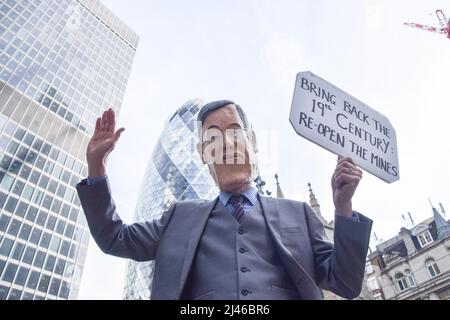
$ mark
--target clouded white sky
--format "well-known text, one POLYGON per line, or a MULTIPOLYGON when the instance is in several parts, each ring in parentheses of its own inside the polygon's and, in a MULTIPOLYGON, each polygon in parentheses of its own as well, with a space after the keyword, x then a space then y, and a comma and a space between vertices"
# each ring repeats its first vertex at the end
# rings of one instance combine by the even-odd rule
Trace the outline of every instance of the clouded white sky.
MULTIPOLYGON (((425 1, 349 0, 345 1, 251 0, 129 0, 103 0, 104 4, 140 35, 140 42, 118 123, 126 129, 108 162, 108 174, 119 213, 126 223, 133 222, 134 207, 148 160, 167 118, 187 100, 198 97, 206 100, 233 99, 244 108, 257 134, 260 150, 261 173, 270 191, 275 191, 274 173, 278 173, 285 197, 305 201, 309 199, 307 183, 311 182, 325 218, 331 220, 334 214, 330 182, 337 157, 296 134, 288 121, 296 74, 302 71, 311 71, 349 93, 386 116, 396 128, 401 180, 389 185, 366 172, 354 197, 353 207, 374 220, 373 229, 378 237, 386 240, 395 235, 404 224, 401 215, 410 212, 417 223, 433 215, 427 198, 450 209, 450 184, 448 134, 449 105, 448 100, 450 68, 450 41, 445 36, 403 26, 403 21, 439 25, 433 11, 441 9, 450 16, 450 6, 447 1, 429 0, 425 1)), ((78 299, 122 299, 126 260, 104 255, 91 239, 78 299)))

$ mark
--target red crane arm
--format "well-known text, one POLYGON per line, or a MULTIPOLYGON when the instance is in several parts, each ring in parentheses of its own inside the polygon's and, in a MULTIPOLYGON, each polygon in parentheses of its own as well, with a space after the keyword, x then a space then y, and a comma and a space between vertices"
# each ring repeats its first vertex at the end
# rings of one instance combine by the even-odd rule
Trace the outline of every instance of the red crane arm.
POLYGON ((427 31, 432 32, 443 34, 447 34, 447 28, 438 28, 426 25, 424 25, 416 23, 404 23, 404 25, 416 28, 419 28, 427 31))
POLYGON ((442 10, 436 10, 436 15, 438 19, 442 29, 448 29, 449 25, 449 23, 445 15, 442 10))

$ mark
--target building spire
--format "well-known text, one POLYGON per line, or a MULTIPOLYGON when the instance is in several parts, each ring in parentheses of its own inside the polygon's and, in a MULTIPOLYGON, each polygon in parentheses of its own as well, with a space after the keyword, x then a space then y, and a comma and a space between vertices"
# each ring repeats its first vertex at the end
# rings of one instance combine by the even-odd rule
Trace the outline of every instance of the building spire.
POLYGON ((442 215, 443 213, 444 219, 446 216, 446 212, 442 204, 443 203, 439 203, 439 204, 441 211, 442 215))
POLYGON ((277 187, 277 197, 280 198, 284 198, 284 195, 279 184, 278 178, 278 174, 275 174, 276 183, 277 187))
POLYGON ((439 212, 433 205, 430 200, 431 199, 428 199, 431 205, 432 209, 437 232, 438 235, 438 239, 441 239, 450 236, 450 226, 445 220, 439 212))
POLYGON ((320 206, 317 199, 316 200, 315 194, 314 194, 310 183, 308 183, 309 190, 310 194, 310 204, 313 210, 320 216, 321 216, 320 206))

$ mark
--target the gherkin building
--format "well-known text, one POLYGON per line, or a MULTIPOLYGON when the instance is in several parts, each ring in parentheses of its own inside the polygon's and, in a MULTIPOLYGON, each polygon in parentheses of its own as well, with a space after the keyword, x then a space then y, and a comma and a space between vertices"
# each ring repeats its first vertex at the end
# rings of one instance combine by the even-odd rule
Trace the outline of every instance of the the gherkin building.
MULTIPOLYGON (((168 120, 152 153, 141 187, 137 202, 134 220, 139 221, 151 220, 160 217, 163 211, 176 201, 192 199, 213 199, 217 196, 219 191, 209 173, 207 166, 202 163, 197 151, 196 146, 198 139, 196 124, 197 113, 205 103, 199 99, 193 99, 181 106, 168 120)), ((153 276, 154 262, 142 262, 130 261, 127 269, 124 292, 124 299, 150 299, 151 288, 153 276)))

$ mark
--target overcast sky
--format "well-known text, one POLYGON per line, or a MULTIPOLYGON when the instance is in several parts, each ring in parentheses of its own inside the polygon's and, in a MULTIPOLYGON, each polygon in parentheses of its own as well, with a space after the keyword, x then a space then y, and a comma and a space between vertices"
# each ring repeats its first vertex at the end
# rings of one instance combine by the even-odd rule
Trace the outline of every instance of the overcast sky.
MULTIPOLYGON (((403 21, 439 25, 433 11, 440 8, 450 16, 450 3, 441 0, 401 1, 350 0, 346 1, 252 0, 158 0, 103 0, 104 4, 140 35, 140 41, 118 124, 127 128, 108 162, 108 173, 113 193, 120 215, 125 222, 132 223, 135 204, 149 157, 167 118, 187 100, 198 97, 206 100, 233 99, 245 109, 258 137, 262 176, 271 191, 275 191, 274 173, 278 173, 285 197, 307 202, 309 196, 307 183, 311 182, 325 218, 331 220, 334 214, 330 183, 336 160, 336 156, 297 135, 288 121, 296 74, 302 71, 311 71, 349 93, 386 116, 396 129, 400 169, 400 180, 389 185, 366 172, 354 197, 353 208, 374 220, 373 231, 384 240, 396 235, 404 224, 401 215, 410 211, 416 223, 432 216, 428 198, 450 210, 450 175, 448 167, 450 160, 448 121, 450 115, 448 99, 450 70, 450 41, 445 36, 403 26, 403 21)), ((126 260, 104 255, 91 239, 78 299, 122 299, 126 260)))

